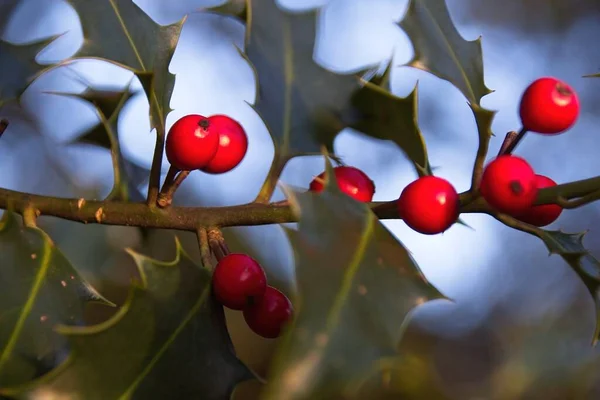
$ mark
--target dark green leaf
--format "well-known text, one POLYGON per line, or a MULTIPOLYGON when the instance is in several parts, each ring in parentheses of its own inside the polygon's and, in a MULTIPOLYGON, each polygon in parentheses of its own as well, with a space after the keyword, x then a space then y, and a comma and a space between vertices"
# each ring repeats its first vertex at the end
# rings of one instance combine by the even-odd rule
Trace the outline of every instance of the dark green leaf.
POLYGON ((17 102, 22 94, 29 86, 35 78, 41 74, 47 67, 38 64, 35 60, 36 55, 57 37, 36 41, 22 45, 15 45, 0 39, 0 108, 8 104, 17 102))
POLYGON ((34 398, 36 394, 54 392, 71 399, 99 400, 114 399, 183 399, 228 400, 236 384, 254 376, 236 357, 225 324, 223 310, 212 298, 210 273, 194 264, 177 243, 177 254, 174 261, 166 263, 151 259, 130 251, 138 266, 143 283, 134 286, 126 303, 113 318, 100 325, 89 327, 61 327, 59 331, 69 339, 73 350, 68 360, 54 371, 27 386, 4 392, 19 399, 34 398))
POLYGON ((481 43, 481 37, 473 41, 467 41, 460 34, 452 21, 445 0, 411 0, 408 10, 400 25, 406 32, 412 42, 415 56, 407 65, 427 71, 455 85, 471 103, 478 105, 482 97, 492 92, 485 84, 484 79, 481 43))
POLYGON ((548 248, 551 254, 558 254, 565 260, 581 279, 587 288, 595 303, 597 319, 593 342, 594 346, 600 337, 600 261, 588 252, 583 244, 583 240, 585 233, 570 234, 559 231, 549 231, 540 229, 538 235, 544 242, 548 248))
POLYGON ((0 388, 23 383, 37 374, 40 367, 36 362, 55 358, 57 353, 65 350, 66 340, 52 330, 57 324, 80 324, 83 320, 83 310, 86 302, 94 301, 112 305, 109 301, 100 296, 78 273, 45 233, 37 228, 26 228, 21 226, 15 214, 6 210, 0 224, 0 388))
POLYGON ((307 153, 320 153, 321 145, 326 145, 331 152, 334 138, 345 126, 342 121, 353 93, 360 88, 360 79, 354 74, 342 75, 331 72, 317 64, 313 59, 318 15, 316 11, 297 13, 285 12, 278 7, 275 0, 249 0, 251 17, 248 21, 246 47, 246 53, 255 70, 258 84, 255 108, 266 124, 273 138, 277 150, 283 159, 307 153))
POLYGON ((128 89, 105 89, 89 88, 79 94, 71 93, 53 93, 55 94, 83 100, 93 105, 100 120, 100 123, 76 139, 73 143, 86 143, 109 149, 112 156, 114 175, 114 186, 108 198, 112 200, 137 201, 142 201, 143 199, 138 187, 148 175, 148 171, 130 162, 122 155, 118 135, 118 116, 127 101, 135 94, 128 89))
POLYGON ((295 320, 287 331, 276 356, 264 399, 276 400, 337 398, 342 395, 352 395, 358 381, 364 378, 381 358, 395 355, 410 313, 415 307, 429 300, 445 298, 424 277, 407 250, 377 219, 367 206, 340 192, 336 185, 330 183, 320 195, 310 192, 292 195, 290 199, 295 212, 299 215, 298 231, 287 230, 295 254, 297 287, 295 320))
POLYGON ((175 50, 185 18, 171 25, 161 26, 155 22, 131 0, 67 0, 77 12, 81 20, 85 40, 83 45, 73 58, 98 58, 105 59, 133 71, 140 80, 146 92, 150 103, 152 127, 164 130, 166 116, 171 111, 170 101, 174 86, 175 76, 169 72, 169 65, 175 50))
POLYGON ((362 117, 355 123, 351 124, 351 127, 375 138, 394 141, 415 164, 419 173, 431 174, 425 141, 418 126, 417 102, 417 87, 405 98, 396 96, 391 93, 387 84, 391 68, 389 65, 382 77, 377 76, 369 82, 353 96, 353 105, 362 113, 362 117))

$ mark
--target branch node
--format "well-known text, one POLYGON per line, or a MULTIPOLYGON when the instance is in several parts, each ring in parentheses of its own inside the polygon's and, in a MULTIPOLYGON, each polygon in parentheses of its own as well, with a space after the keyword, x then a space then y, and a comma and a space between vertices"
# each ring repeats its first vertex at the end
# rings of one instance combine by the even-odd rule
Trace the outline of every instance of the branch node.
POLYGON ((99 209, 97 209, 94 215, 95 215, 95 219, 97 223, 101 223, 104 216, 103 209, 101 206, 99 209))
POLYGON ((207 236, 208 234, 208 242, 211 249, 217 260, 219 261, 231 253, 225 241, 225 239, 220 229, 216 227, 211 227, 213 228, 208 229, 207 236))
POLYGON ((178 175, 176 175, 174 179, 171 177, 172 180, 169 183, 169 176, 172 172, 171 168, 161 191, 158 196, 157 203, 160 208, 166 208, 172 204, 173 197, 176 191, 184 180, 188 177, 191 171, 187 170, 185 171, 181 171, 177 174, 177 169, 174 173, 178 175))
POLYGON ((22 216, 23 220, 23 224, 27 227, 33 228, 37 227, 37 218, 41 215, 40 211, 34 208, 33 205, 28 205, 23 211, 22 216))

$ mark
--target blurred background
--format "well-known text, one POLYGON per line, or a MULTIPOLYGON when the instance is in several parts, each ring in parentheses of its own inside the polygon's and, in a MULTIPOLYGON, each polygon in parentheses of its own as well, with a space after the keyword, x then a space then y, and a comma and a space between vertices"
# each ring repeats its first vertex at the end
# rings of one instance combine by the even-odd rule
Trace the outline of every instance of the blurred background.
MULTIPOLYGON (((595 319, 593 302, 578 278, 558 256, 550 256, 540 240, 509 229, 487 216, 465 215, 462 219, 474 229, 456 225, 442 235, 430 237, 414 233, 401 221, 384 222, 412 253, 429 280, 455 302, 437 301, 420 306, 415 312, 401 349, 405 362, 392 375, 372 377, 389 382, 384 392, 390 398, 471 400, 494 399, 600 399, 600 350, 590 347, 595 319)), ((599 173, 600 79, 583 79, 582 75, 600 72, 600 4, 599 0, 447 0, 451 15, 463 37, 471 41, 482 34, 486 84, 495 91, 483 99, 484 107, 499 111, 494 121, 490 156, 496 153, 506 132, 520 128, 517 110, 520 94, 532 80, 548 74, 565 80, 579 92, 583 107, 579 123, 566 134, 553 137, 529 136, 516 151, 542 173, 561 183, 593 176, 599 173)), ((253 200, 270 165, 273 147, 267 130, 249 105, 256 98, 253 73, 234 46, 243 47, 244 26, 238 21, 200 11, 223 1, 193 0, 137 0, 137 4, 160 24, 171 24, 189 13, 170 69, 177 77, 167 126, 186 114, 228 114, 242 123, 251 138, 247 157, 237 169, 220 177, 193 173, 177 194, 176 203, 183 205, 235 205, 253 200)), ((131 73, 107 63, 88 60, 50 71, 32 85, 23 98, 24 108, 35 116, 34 122, 15 118, 2 138, 0 149, 0 187, 50 195, 104 197, 113 185, 109 151, 85 145, 70 146, 65 144, 98 122, 92 108, 79 101, 44 93, 48 91, 84 91, 82 79, 94 86, 125 86, 131 79, 131 73)), ((407 8, 406 0, 284 0, 279 5, 298 11, 323 6, 314 58, 324 66, 343 73, 393 58, 395 66, 405 64, 413 56, 409 39, 397 25, 407 8)), ((393 92, 406 96, 419 81, 419 121, 437 175, 449 179, 459 191, 468 190, 477 141, 476 124, 462 94, 450 84, 427 73, 400 66, 392 71, 393 92)), ((44 217, 42 225, 80 271, 110 299, 120 303, 135 269, 122 247, 142 248, 145 253, 164 259, 171 258, 175 247, 169 232, 153 233, 144 241, 139 229, 81 225, 44 217)), ((18 44, 55 34, 64 34, 37 57, 40 63, 56 62, 74 54, 83 41, 77 13, 63 0, 23 0, 2 37, 18 44)), ((416 175, 410 164, 392 143, 378 141, 346 129, 335 141, 336 151, 345 161, 366 171, 377 184, 376 200, 393 200, 416 175)), ((293 260, 289 246, 279 226, 231 228, 226 233, 234 251, 246 251, 261 261, 275 285, 288 292, 293 278, 293 260)), ((143 169, 150 166, 155 138, 149 127, 147 98, 141 93, 129 102, 119 119, 120 144, 128 158, 143 169)), ((227 313, 232 336, 240 357, 260 374, 264 374, 275 342, 259 338, 246 327, 239 312, 227 313)), ((565 212, 550 228, 574 232, 590 230, 585 243, 592 252, 600 252, 599 204, 565 212)), ((282 182, 303 188, 324 168, 321 157, 294 159, 284 171, 282 182)), ((190 254, 199 256, 194 235, 179 234, 190 254)), ((92 313, 91 320, 106 320, 106 311, 92 313)), ((250 383, 241 389, 239 395, 256 390, 250 383)), ((143 194, 147 181, 139 182, 143 194)), ((284 198, 278 191, 275 200, 284 198)))

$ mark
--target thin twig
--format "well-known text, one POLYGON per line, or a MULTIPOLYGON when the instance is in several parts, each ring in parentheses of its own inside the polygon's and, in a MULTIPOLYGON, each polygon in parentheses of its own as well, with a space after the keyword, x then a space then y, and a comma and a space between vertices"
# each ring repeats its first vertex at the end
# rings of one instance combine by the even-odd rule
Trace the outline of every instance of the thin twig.
POLYGON ((176 177, 179 170, 173 166, 171 165, 166 176, 161 191, 160 189, 160 193, 165 193, 172 184, 176 177))
POLYGON ((282 157, 276 150, 274 158, 269 171, 261 188, 254 202, 260 204, 267 204, 270 200, 276 188, 279 179, 286 165, 289 160, 289 157, 282 157))
POLYGON ((518 133, 513 131, 509 132, 506 136, 499 152, 498 156, 504 155, 508 155, 512 153, 520 142, 522 141, 528 131, 523 127, 518 133))
POLYGON ((509 131, 506 135, 504 140, 498 152, 498 156, 505 154, 507 149, 511 143, 513 143, 519 134, 518 132, 514 131, 509 131))
POLYGON ((40 214, 38 210, 37 210, 32 206, 30 206, 25 208, 22 214, 23 222, 23 224, 27 227, 37 227, 37 218, 40 214))
POLYGON ((161 172, 165 141, 165 127, 160 123, 156 128, 156 140, 155 147, 148 185, 147 206, 154 208, 157 204, 158 197, 159 193, 161 172))
POLYGON ((209 244, 208 236, 206 228, 202 227, 197 229, 197 234, 201 256, 202 263, 205 269, 212 270, 214 267, 212 261, 211 250, 209 244))
MULTIPOLYGON (((171 207, 163 209, 150 208, 145 204, 120 201, 101 201, 43 196, 0 188, 0 209, 9 209, 22 215, 26 208, 32 206, 43 215, 84 223, 99 223, 108 225, 131 226, 146 228, 169 229, 195 232, 199 226, 214 226, 221 227, 266 225, 297 222, 297 217, 288 206, 283 206, 264 204, 250 204, 222 207, 171 207)), ((556 204, 558 199, 569 200, 587 196, 600 190, 600 176, 539 190, 535 205, 556 204)), ((369 204, 376 216, 381 220, 400 219, 396 207, 386 202, 374 202, 369 204)), ((487 212, 490 208, 483 202, 466 203, 467 192, 461 194, 461 213, 476 213, 487 212)))
MULTIPOLYGON (((192 171, 180 171, 177 175, 175 179, 170 186, 167 187, 165 192, 161 192, 158 197, 157 203, 160 208, 166 208, 172 204, 173 197, 176 191, 181 184, 189 175, 192 171)), ((163 186, 163 190, 165 189, 163 186)))
POLYGON ((595 201, 600 200, 600 190, 598 190, 582 197, 576 199, 570 200, 561 197, 557 198, 556 204, 565 209, 572 209, 577 208, 595 201))

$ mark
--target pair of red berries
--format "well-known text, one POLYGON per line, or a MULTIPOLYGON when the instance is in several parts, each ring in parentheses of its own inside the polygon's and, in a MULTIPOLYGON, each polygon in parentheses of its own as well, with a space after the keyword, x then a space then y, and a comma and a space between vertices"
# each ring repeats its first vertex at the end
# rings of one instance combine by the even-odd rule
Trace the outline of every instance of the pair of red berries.
POLYGON ((222 258, 217 264, 214 271, 212 284, 215 297, 222 305, 234 310, 242 310, 246 322, 252 331, 265 338, 275 338, 279 336, 284 325, 291 319, 293 312, 292 304, 284 294, 272 286, 268 286, 265 272, 258 262, 249 256, 244 254, 231 253, 222 258))
POLYGON ((227 172, 238 166, 245 156, 248 148, 248 139, 245 131, 239 123, 226 115, 215 115, 208 117, 192 114, 180 118, 169 130, 166 141, 166 155, 171 165, 176 169, 184 171, 201 170, 206 173, 219 174, 227 172))
MULTIPOLYGON (((436 234, 445 231, 457 220, 459 209, 458 194, 452 185, 444 179, 432 176, 426 176, 418 179, 406 187, 402 193, 397 203, 400 215, 409 226, 416 231, 425 234, 436 234)), ((372 180, 362 171, 354 167, 341 166, 334 168, 334 174, 339 187, 342 192, 358 201, 365 202, 371 202, 376 189, 372 180)), ((311 181, 309 189, 315 192, 323 191, 325 176, 324 172, 311 181)))
POLYGON ((488 164, 482 176, 480 191, 483 198, 496 210, 514 217, 524 222, 537 226, 545 226, 555 221, 561 215, 563 208, 554 204, 534 206, 534 202, 540 189, 556 186, 558 184, 548 177, 536 174, 531 166, 523 158, 511 155, 504 155, 497 158, 488 164))

